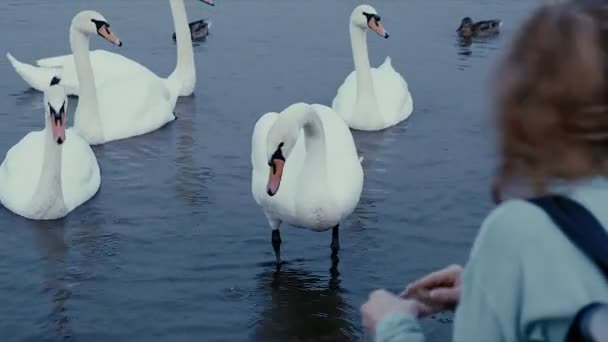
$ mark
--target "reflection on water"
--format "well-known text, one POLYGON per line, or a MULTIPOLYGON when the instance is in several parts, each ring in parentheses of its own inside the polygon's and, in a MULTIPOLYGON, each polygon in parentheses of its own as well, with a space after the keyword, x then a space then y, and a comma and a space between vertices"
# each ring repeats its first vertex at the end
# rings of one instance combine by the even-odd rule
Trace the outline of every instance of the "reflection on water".
POLYGON ((475 63, 476 59, 489 57, 487 56, 497 49, 497 45, 500 35, 484 37, 462 37, 458 36, 454 45, 457 50, 458 60, 461 62, 457 65, 459 70, 463 70, 471 67, 473 63, 475 63))
POLYGON ((34 240, 45 262, 45 267, 42 271, 45 280, 42 291, 50 295, 51 308, 43 327, 47 330, 47 335, 60 337, 64 341, 72 341, 72 330, 70 326, 71 319, 66 305, 72 294, 70 287, 70 277, 67 270, 66 263, 66 258, 69 249, 64 240, 65 229, 63 220, 58 221, 42 222, 33 222, 33 228, 34 240))
POLYGON ((348 318, 351 314, 352 308, 343 297, 345 291, 341 287, 340 273, 338 269, 339 258, 333 256, 328 276, 318 276, 306 271, 298 270, 287 265, 283 265, 280 269, 270 269, 257 276, 259 293, 265 297, 259 304, 261 312, 255 326, 253 340, 263 342, 282 341, 286 342, 297 341, 307 342, 318 341, 352 341, 356 333, 356 329, 348 318))
POLYGON ((175 123, 177 134, 177 152, 175 157, 176 171, 175 188, 178 195, 185 205, 193 208, 205 204, 209 204, 207 181, 211 176, 211 169, 208 167, 198 167, 195 158, 195 154, 201 155, 207 147, 196 144, 198 133, 194 123, 194 119, 197 110, 195 97, 193 96, 179 98, 175 111, 178 119, 175 123))
POLYGON ((42 109, 43 107, 42 99, 43 99, 42 93, 39 92, 31 88, 27 88, 21 92, 10 95, 15 98, 17 104, 21 106, 25 105, 30 106, 34 109, 42 109))

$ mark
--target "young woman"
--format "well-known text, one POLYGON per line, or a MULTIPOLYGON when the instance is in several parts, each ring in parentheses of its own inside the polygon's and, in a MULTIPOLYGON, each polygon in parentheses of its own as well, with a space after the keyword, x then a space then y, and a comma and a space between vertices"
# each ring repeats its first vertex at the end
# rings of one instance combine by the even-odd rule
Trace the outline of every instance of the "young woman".
MULTIPOLYGON (((498 71, 496 99, 500 145, 500 164, 493 189, 495 200, 499 203, 508 189, 529 189, 519 196, 532 197, 549 193, 564 195, 582 204, 608 229, 608 1, 580 0, 566 4, 545 5, 536 10, 521 28, 498 71)), ((464 271, 459 266, 453 266, 430 275, 410 285, 401 296, 382 290, 376 290, 362 307, 364 325, 374 333, 376 342, 423 341, 424 337, 416 319, 438 311, 456 308, 453 342, 470 342, 563 341, 574 315, 585 305, 594 301, 608 301, 608 281, 594 264, 568 240, 545 212, 525 200, 509 199, 501 203, 483 222, 464 271)))

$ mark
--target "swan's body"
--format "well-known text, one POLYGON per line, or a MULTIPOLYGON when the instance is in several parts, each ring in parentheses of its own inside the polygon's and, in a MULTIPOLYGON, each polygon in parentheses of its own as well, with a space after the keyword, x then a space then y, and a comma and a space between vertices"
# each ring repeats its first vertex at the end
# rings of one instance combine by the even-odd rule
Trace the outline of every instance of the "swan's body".
POLYGON ((273 244, 279 235, 278 230, 282 222, 318 231, 324 231, 334 227, 334 240, 337 245, 337 227, 341 221, 352 213, 359 200, 363 184, 363 172, 352 135, 342 119, 331 108, 321 105, 310 105, 299 103, 286 108, 282 113, 267 113, 258 120, 255 126, 252 139, 252 193, 255 200, 262 208, 273 231, 273 244), (269 164, 275 163, 280 170, 275 174, 269 164), (280 165, 279 155, 283 157, 284 163, 280 165))
POLYGON ((350 21, 350 34, 355 70, 350 73, 338 90, 332 104, 333 109, 343 118, 350 128, 361 130, 379 130, 396 125, 410 116, 413 110, 413 101, 406 82, 400 74, 394 70, 389 56, 379 68, 370 68, 366 38, 366 32, 368 27, 388 39, 388 35, 379 23, 380 18, 373 7, 366 5, 360 5, 353 10, 350 21))
POLYGON ((100 187, 100 170, 95 156, 89 145, 72 130, 62 133, 60 139, 55 136, 57 131, 64 130, 65 115, 60 125, 54 123, 49 109, 50 105, 58 112, 64 102, 64 114, 67 110, 67 97, 61 86, 53 86, 45 94, 45 118, 46 126, 44 130, 29 133, 8 151, 4 160, 0 166, 0 202, 11 211, 26 218, 38 220, 49 220, 61 218, 94 196, 100 187))
MULTIPOLYGON (((97 87, 112 82, 124 81, 126 74, 131 79, 130 84, 137 87, 140 83, 136 81, 141 77, 145 79, 156 79, 156 82, 163 83, 169 89, 176 88, 178 96, 188 96, 193 93, 196 83, 196 74, 192 41, 185 7, 184 0, 170 0, 171 7, 177 39, 177 65, 172 74, 167 78, 161 78, 141 64, 119 54, 100 49, 89 52, 97 87)), ((46 58, 37 60, 37 66, 29 65, 18 60, 9 53, 7 57, 15 70, 31 87, 39 91, 47 89, 52 77, 58 77, 69 95, 80 95, 81 90, 73 54, 46 58)), ((204 2, 213 5, 212 0, 201 0, 204 2)))

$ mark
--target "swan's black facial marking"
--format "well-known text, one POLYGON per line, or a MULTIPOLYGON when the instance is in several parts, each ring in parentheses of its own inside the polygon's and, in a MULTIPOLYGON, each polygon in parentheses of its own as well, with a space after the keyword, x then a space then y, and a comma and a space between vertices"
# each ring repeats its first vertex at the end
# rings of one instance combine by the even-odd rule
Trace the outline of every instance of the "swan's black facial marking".
POLYGON ((276 173, 276 166, 274 162, 274 160, 280 160, 284 162, 285 162, 285 158, 282 151, 282 146, 283 148, 284 144, 282 141, 278 146, 278 147, 271 157, 268 163, 268 165, 272 167, 273 169, 273 174, 276 173))
POLYGON ((60 79, 55 76, 51 79, 50 86, 56 85, 60 83, 61 79, 60 79))
POLYGON ((122 41, 111 32, 109 28, 110 26, 107 22, 99 20, 91 19, 91 21, 95 24, 97 31, 98 35, 107 40, 113 44, 119 47, 123 45, 122 41))
POLYGON ((93 19, 90 20, 96 25, 96 28, 99 35, 105 38, 102 34, 101 32, 106 31, 107 34, 109 34, 109 30, 108 30, 110 26, 107 22, 93 19))
POLYGON ((380 16, 376 14, 372 14, 365 12, 363 12, 363 15, 366 17, 368 24, 373 18, 376 22, 380 22, 381 21, 381 17, 380 16))
POLYGON ((105 27, 109 28, 110 26, 107 22, 99 20, 93 19, 90 20, 95 24, 98 31, 103 27, 105 26, 105 27))
MULTIPOLYGON (((58 112, 49 102, 49 112, 51 123, 53 126, 53 130, 58 127, 64 127, 66 101, 64 100, 58 112)), ((64 133, 60 134, 62 135, 56 137, 56 142, 60 145, 64 143, 65 137, 64 133)))
POLYGON ((54 120, 55 123, 61 123, 61 120, 62 122, 65 111, 65 100, 62 105, 59 110, 60 111, 56 111, 54 107, 49 103, 49 110, 51 119, 54 120))

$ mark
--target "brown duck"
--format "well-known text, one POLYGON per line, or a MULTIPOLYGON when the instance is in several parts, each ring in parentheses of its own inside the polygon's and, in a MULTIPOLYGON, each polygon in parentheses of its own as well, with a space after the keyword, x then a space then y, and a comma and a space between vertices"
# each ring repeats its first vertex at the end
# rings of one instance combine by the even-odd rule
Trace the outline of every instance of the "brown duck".
POLYGON ((487 20, 475 22, 469 17, 463 18, 459 27, 457 31, 460 36, 468 38, 469 37, 483 37, 498 34, 499 30, 502 25, 502 21, 497 19, 487 20))

